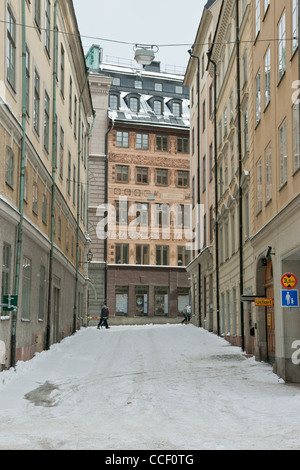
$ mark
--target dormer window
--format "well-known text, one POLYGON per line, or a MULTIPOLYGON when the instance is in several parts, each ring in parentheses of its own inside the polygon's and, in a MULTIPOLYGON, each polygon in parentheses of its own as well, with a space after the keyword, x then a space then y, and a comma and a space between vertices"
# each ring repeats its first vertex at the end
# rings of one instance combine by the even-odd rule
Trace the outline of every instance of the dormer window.
POLYGON ((160 115, 162 114, 162 102, 159 100, 154 100, 153 105, 153 109, 155 114, 160 115))
POLYGON ((173 115, 176 117, 180 117, 181 115, 181 107, 180 103, 174 102, 172 107, 173 115))
POLYGON ((138 98, 134 97, 131 97, 129 100, 129 106, 131 111, 134 112, 138 112, 139 110, 139 102, 138 98))
POLYGON ((109 98, 109 105, 110 109, 117 110, 119 107, 119 99, 118 95, 115 95, 111 94, 109 98))

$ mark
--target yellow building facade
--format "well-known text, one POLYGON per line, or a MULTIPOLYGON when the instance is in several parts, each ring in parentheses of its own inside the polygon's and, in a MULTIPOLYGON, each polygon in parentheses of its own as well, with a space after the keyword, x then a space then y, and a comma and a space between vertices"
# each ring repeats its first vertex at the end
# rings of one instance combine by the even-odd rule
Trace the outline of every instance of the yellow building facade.
POLYGON ((0 338, 5 354, 3 368, 18 361, 30 359, 36 351, 40 351, 73 332, 83 322, 85 298, 85 288, 84 263, 88 240, 86 233, 88 142, 90 127, 88 119, 92 114, 92 107, 83 52, 72 1, 11 1, 1 3, 1 17, 6 19, 0 27, 3 60, 0 65, 0 136, 2 153, 0 171, 0 252, 3 256, 1 278, 1 299, 6 293, 18 296, 18 309, 16 313, 2 311, 0 323, 0 338))

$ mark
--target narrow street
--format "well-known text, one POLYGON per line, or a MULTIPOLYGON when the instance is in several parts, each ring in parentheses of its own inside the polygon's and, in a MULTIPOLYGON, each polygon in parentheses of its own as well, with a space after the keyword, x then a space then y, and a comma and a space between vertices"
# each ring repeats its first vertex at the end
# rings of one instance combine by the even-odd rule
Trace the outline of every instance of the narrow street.
POLYGON ((52 347, 50 351, 39 354, 31 361, 17 364, 16 372, 12 370, 0 374, 0 449, 69 450, 101 449, 106 450, 183 450, 262 449, 300 449, 298 424, 300 412, 300 390, 298 386, 286 385, 273 374, 270 366, 245 357, 238 348, 232 347, 224 340, 191 325, 135 326, 113 327, 109 330, 92 328, 83 329, 75 335, 52 347))

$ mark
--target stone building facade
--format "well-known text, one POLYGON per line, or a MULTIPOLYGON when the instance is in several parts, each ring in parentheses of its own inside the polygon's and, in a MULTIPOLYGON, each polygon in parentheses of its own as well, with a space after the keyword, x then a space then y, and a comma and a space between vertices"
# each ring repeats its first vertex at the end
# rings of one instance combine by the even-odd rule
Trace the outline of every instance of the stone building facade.
POLYGON ((183 77, 160 72, 159 64, 155 63, 150 68, 134 69, 100 63, 98 77, 105 75, 112 80, 109 96, 107 139, 107 184, 105 201, 109 210, 109 222, 106 229, 103 224, 101 233, 101 209, 97 212, 98 219, 90 230, 97 238, 95 245, 101 246, 103 233, 107 230, 104 242, 105 259, 107 263, 105 290, 105 298, 110 311, 111 322, 118 324, 173 321, 177 321, 189 299, 189 282, 185 267, 190 258, 190 251, 186 248, 187 240, 182 237, 185 206, 187 214, 190 208, 189 113, 188 92, 183 83, 183 77))

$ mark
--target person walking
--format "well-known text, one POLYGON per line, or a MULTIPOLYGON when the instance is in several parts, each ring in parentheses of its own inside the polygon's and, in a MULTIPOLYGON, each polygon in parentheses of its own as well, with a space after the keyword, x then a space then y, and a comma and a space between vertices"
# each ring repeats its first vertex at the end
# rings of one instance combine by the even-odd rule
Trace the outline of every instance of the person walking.
POLYGON ((109 316, 109 310, 107 306, 105 305, 104 305, 101 311, 101 314, 99 323, 97 327, 97 329, 102 328, 102 325, 104 325, 106 329, 110 328, 107 321, 109 316))

